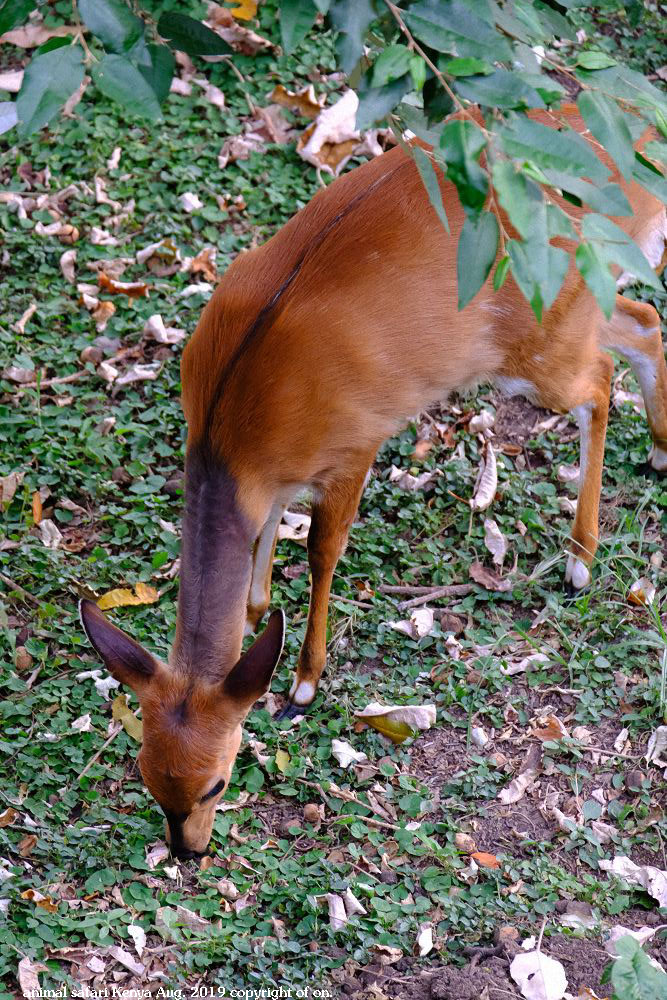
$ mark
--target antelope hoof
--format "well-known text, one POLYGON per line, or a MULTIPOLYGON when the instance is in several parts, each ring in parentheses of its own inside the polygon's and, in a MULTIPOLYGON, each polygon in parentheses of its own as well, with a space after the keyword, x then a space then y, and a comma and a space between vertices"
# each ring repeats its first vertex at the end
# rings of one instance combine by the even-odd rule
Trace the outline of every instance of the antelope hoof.
POLYGON ((570 554, 568 557, 565 575, 565 585, 569 592, 574 594, 590 585, 591 581, 591 574, 589 568, 584 564, 582 560, 570 554))
POLYGON ((291 720, 300 715, 304 715, 307 711, 307 707, 300 706, 288 701, 283 708, 277 711, 273 716, 274 720, 279 721, 285 719, 291 720))
POLYGON ((648 456, 648 461, 652 469, 663 475, 667 474, 667 450, 661 448, 654 444, 648 456))
POLYGON ((278 720, 284 718, 293 718, 299 714, 304 714, 308 707, 312 702, 316 693, 316 688, 314 684, 306 680, 299 681, 296 677, 289 692, 287 705, 273 717, 278 720))

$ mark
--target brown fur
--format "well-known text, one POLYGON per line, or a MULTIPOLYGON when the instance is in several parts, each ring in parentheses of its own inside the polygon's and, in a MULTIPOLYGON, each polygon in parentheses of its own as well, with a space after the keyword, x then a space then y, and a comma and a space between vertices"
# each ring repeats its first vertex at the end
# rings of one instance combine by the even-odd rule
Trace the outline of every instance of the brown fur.
MULTIPOLYGON (((331 579, 362 491, 366 473, 382 441, 421 408, 455 390, 495 378, 527 381, 537 402, 558 412, 580 408, 589 446, 570 549, 586 569, 597 547, 597 519, 612 362, 600 347, 609 347, 650 362, 657 374, 646 390, 648 416, 656 447, 667 448, 667 376, 655 309, 620 298, 614 319, 607 324, 572 262, 562 291, 540 325, 510 277, 496 294, 488 281, 463 312, 456 308, 456 247, 464 216, 452 185, 441 183, 452 236, 441 227, 411 158, 398 147, 335 181, 262 247, 238 257, 219 284, 185 350, 182 363, 183 406, 188 424, 184 537, 177 638, 168 667, 160 663, 150 680, 126 667, 114 671, 137 690, 143 708, 145 738, 140 760, 145 782, 165 809, 178 816, 178 850, 202 851, 210 836, 216 801, 198 802, 221 776, 228 780, 240 739, 240 725, 256 697, 267 688, 282 645, 282 629, 274 616, 249 653, 239 660, 246 609, 253 628, 269 605, 272 554, 280 512, 300 486, 311 486, 315 495, 308 548, 313 581, 308 622, 292 695, 303 704, 299 689, 314 692, 326 659, 326 620, 331 579)), ((592 143, 633 206, 633 216, 614 220, 632 237, 656 227, 663 207, 640 187, 620 179, 610 159, 592 143)), ((556 128, 564 120, 582 134, 586 130, 574 107, 557 113, 536 112, 533 117, 556 128)), ((101 649, 106 641, 99 620, 93 641, 101 649)))

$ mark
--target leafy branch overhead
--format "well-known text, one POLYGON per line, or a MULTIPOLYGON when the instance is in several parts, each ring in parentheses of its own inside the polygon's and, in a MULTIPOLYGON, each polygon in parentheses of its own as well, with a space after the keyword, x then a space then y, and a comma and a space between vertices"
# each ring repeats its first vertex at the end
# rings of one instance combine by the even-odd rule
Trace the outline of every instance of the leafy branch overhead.
MULTIPOLYGON (((427 147, 405 146, 411 151, 439 220, 448 227, 442 184, 445 178, 454 184, 465 215, 458 248, 459 309, 472 300, 495 267, 493 282, 497 290, 511 274, 539 320, 558 296, 573 256, 577 267, 607 317, 612 313, 619 269, 657 287, 653 272, 639 248, 604 216, 623 217, 632 211, 619 181, 636 182, 662 202, 667 202, 667 99, 645 76, 621 64, 576 30, 579 0, 550 4, 535 0, 378 0, 279 0, 281 42, 287 56, 313 31, 331 30, 335 33, 338 62, 358 96, 357 130, 387 119, 400 141, 408 129, 427 147), (615 170, 608 169, 558 108, 574 98, 589 135, 611 157, 615 170), (527 116, 529 108, 555 112, 559 128, 551 128, 527 116), (650 126, 654 132, 640 154, 634 145, 650 126)), ((31 57, 16 102, 0 104, 0 130, 16 127, 21 140, 48 124, 89 75, 96 87, 130 113, 157 122, 174 74, 174 50, 203 59, 233 56, 233 51, 213 22, 206 23, 182 13, 164 13, 156 23, 147 12, 134 13, 123 0, 80 0, 71 33, 50 38, 31 57)), ((24 0, 0 5, 0 31, 7 32, 24 22, 38 4, 24 0)), ((253 0, 232 8, 232 15, 251 21, 258 5, 253 0)))

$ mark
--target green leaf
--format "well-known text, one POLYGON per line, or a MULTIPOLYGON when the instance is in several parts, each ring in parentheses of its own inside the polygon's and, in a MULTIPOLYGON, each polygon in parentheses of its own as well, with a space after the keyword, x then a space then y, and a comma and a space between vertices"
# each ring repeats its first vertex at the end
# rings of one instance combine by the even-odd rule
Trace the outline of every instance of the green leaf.
POLYGON ((636 940, 629 935, 618 940, 615 945, 618 957, 613 963, 610 977, 615 996, 624 1000, 667 1000, 667 975, 653 965, 636 940))
POLYGON ((106 50, 119 53, 127 51, 142 37, 144 30, 144 22, 134 15, 123 0, 79 0, 78 7, 81 18, 92 33, 98 37, 106 50))
POLYGON ((160 103, 165 100, 170 91, 170 87, 174 72, 174 58, 170 49, 166 46, 151 43, 146 47, 151 61, 149 66, 139 65, 139 70, 155 94, 160 103))
POLYGON ((595 213, 584 215, 581 228, 583 237, 588 240, 595 241, 602 256, 610 263, 615 263, 655 289, 660 290, 662 286, 644 255, 635 242, 618 226, 605 216, 595 213))
POLYGON ((462 310, 472 300, 484 283, 490 271, 496 256, 499 236, 498 224, 495 215, 489 212, 484 212, 476 219, 466 217, 459 239, 457 257, 458 309, 462 310))
POLYGON ((422 90, 427 76, 427 67, 425 62, 421 56, 414 55, 410 58, 409 65, 409 71, 411 75, 415 90, 418 92, 422 90))
POLYGON ((230 46, 219 36, 204 24, 186 15, 175 13, 165 13, 160 18, 157 28, 159 35, 167 40, 171 47, 190 55, 215 55, 228 54, 233 52, 230 46))
POLYGON ((92 66, 92 74, 95 84, 103 94, 122 105, 131 114, 155 121, 161 118, 161 111, 155 92, 137 67, 122 56, 110 54, 92 66))
POLYGON ((649 141, 644 148, 644 153, 651 159, 657 161, 667 167, 667 144, 659 141, 649 141))
POLYGON ((624 178, 629 179, 634 165, 634 151, 632 137, 625 119, 616 102, 599 92, 583 91, 577 99, 577 104, 583 118, 591 132, 613 159, 624 178))
POLYGON ((280 7, 280 17, 281 41, 284 52, 288 55, 298 46, 312 26, 317 15, 317 9, 311 0, 281 0, 280 7))
POLYGON ((539 213, 535 232, 525 241, 510 240, 507 244, 507 250, 511 258, 513 276, 522 293, 530 304, 538 321, 541 322, 543 311, 548 310, 555 300, 562 286, 568 271, 570 258, 566 251, 550 246, 548 242, 549 237, 546 208, 543 213, 539 213))
POLYGON ((429 124, 441 121, 450 115, 455 109, 454 100, 450 95, 441 85, 439 80, 434 76, 429 76, 424 85, 422 92, 423 106, 426 113, 429 124))
POLYGON ((465 100, 485 106, 506 109, 536 107, 544 107, 544 103, 538 92, 518 76, 516 72, 498 68, 491 75, 481 75, 459 79, 455 83, 455 89, 465 100))
POLYGON ((504 283, 508 274, 511 261, 511 258, 506 254, 498 263, 494 272, 493 285, 494 291, 498 291, 504 283))
POLYGON ((488 178, 478 161, 486 145, 486 140, 481 130, 471 121, 457 119, 446 124, 442 131, 437 156, 443 158, 447 166, 447 176, 456 185, 460 199, 465 208, 477 212, 483 207, 488 190, 488 178))
POLYGON ((578 53, 577 65, 589 70, 599 70, 616 65, 616 60, 612 58, 609 54, 600 50, 589 50, 578 53))
POLYGON ((632 208, 621 187, 614 183, 598 186, 560 171, 550 170, 544 170, 544 176, 550 185, 573 195, 579 200, 590 206, 595 211, 606 215, 621 216, 628 216, 632 214, 632 208))
POLYGON ((438 180, 437 169, 428 155, 421 147, 413 146, 412 152, 423 183, 425 187, 432 205, 447 233, 451 232, 442 198, 442 194, 438 180))
POLYGON ((512 54, 510 45, 504 37, 487 22, 480 17, 466 4, 458 0, 422 0, 412 6, 404 15, 404 19, 416 38, 437 51, 463 57, 481 58, 487 62, 510 60, 512 54))
POLYGON ((17 114, 16 103, 9 101, 0 102, 0 135, 12 128, 17 124, 17 114))
POLYGON ((600 90, 612 96, 641 108, 661 110, 663 114, 667 114, 667 101, 662 93, 647 80, 642 74, 632 70, 625 66, 617 65, 606 69, 594 71, 581 70, 578 75, 583 82, 597 90, 600 90))
POLYGON ((397 80, 378 88, 371 87, 369 83, 370 73, 364 75, 357 88, 359 99, 359 105, 356 117, 356 127, 360 130, 365 130, 382 119, 398 105, 407 91, 411 89, 411 77, 407 73, 397 80))
POLYGON ((372 87, 380 87, 403 76, 409 71, 412 54, 405 45, 391 45, 382 51, 372 68, 372 87))
POLYGON ((667 204, 667 179, 652 166, 648 166, 646 161, 642 162, 643 158, 640 158, 640 154, 636 154, 632 175, 635 180, 662 202, 667 204))
POLYGON ((454 58, 443 63, 440 68, 445 74, 456 77, 461 76, 469 76, 481 74, 490 74, 494 72, 494 67, 487 62, 483 60, 475 58, 454 58))
POLYGON ((405 129, 411 130, 418 138, 432 146, 438 145, 440 135, 439 130, 430 128, 423 112, 419 109, 410 104, 403 102, 397 107, 396 112, 400 117, 405 129))
POLYGON ((16 101, 19 137, 24 138, 37 131, 47 124, 81 83, 84 75, 83 52, 79 45, 69 45, 32 58, 25 70, 23 82, 16 101))
POLYGON ((36 6, 36 0, 4 0, 0 5, 0 35, 5 33, 22 24, 31 12, 36 6))
POLYGON ((595 154, 586 140, 571 129, 559 131, 531 120, 524 116, 517 116, 510 125, 499 129, 498 134, 504 151, 513 158, 531 160, 542 168, 559 170, 579 176, 587 177, 594 181, 603 182, 608 179, 608 170, 595 154))
POLYGON ((492 174, 493 182, 500 204, 507 214, 512 224, 522 237, 528 237, 534 226, 536 213, 541 209, 544 200, 539 186, 515 170, 511 161, 503 160, 494 162, 492 174))
POLYGON ((339 33, 336 42, 336 47, 341 67, 345 73, 349 74, 354 68, 361 57, 369 25, 377 16, 373 0, 335 0, 331 5, 329 14, 333 26, 339 33))

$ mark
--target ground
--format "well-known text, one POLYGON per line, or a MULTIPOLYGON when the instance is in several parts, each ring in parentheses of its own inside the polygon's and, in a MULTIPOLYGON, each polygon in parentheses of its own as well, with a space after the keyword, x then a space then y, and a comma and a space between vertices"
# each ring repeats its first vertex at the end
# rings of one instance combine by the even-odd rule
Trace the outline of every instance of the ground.
MULTIPOLYGON (((551 415, 484 389, 474 398, 452 399, 385 444, 379 455, 335 579, 330 622, 330 663, 313 708, 300 721, 276 723, 270 713, 285 697, 304 629, 308 582, 304 548, 291 540, 278 544, 272 602, 287 611, 289 639, 267 704, 255 707, 214 834, 211 865, 152 860, 163 838, 162 819, 137 775, 137 740, 112 720, 112 706, 87 674, 102 667, 77 622, 76 599, 143 582, 158 591, 158 601, 111 611, 115 621, 161 656, 168 648, 175 621, 184 426, 178 402, 180 343, 161 346, 142 333, 147 319, 159 312, 167 325, 191 332, 208 293, 179 294, 203 278, 155 256, 139 265, 135 253, 168 238, 184 258, 215 246, 219 274, 238 252, 265 239, 318 189, 318 177, 289 144, 265 144, 248 159, 218 167, 217 156, 225 138, 241 132, 250 101, 263 108, 277 80, 294 89, 312 80, 320 92, 338 86, 330 43, 324 38, 289 61, 272 53, 237 57, 238 76, 222 63, 206 69, 209 79, 225 93, 225 109, 214 108, 196 85, 190 97, 171 96, 160 130, 121 120, 114 105, 101 101, 19 148, 4 144, 1 185, 32 198, 77 184, 61 207, 62 218, 78 228, 76 282, 97 283, 92 261, 130 258, 120 280, 147 282, 149 297, 100 294, 117 307, 102 336, 58 262, 68 245, 34 230, 53 221, 48 209, 34 205, 23 222, 3 203, 0 429, 3 497, 0 543, 1 701, 0 838, 4 996, 13 996, 18 963, 26 957, 46 964, 39 983, 135 986, 327 986, 346 995, 457 1000, 519 996, 507 969, 517 943, 502 928, 542 937, 544 950, 564 963, 572 994, 586 986, 602 997, 606 930, 664 923, 653 898, 605 874, 598 862, 621 854, 665 870, 664 782, 661 769, 643 759, 651 732, 666 720, 667 648, 663 622, 667 486, 643 467, 651 443, 643 413, 617 393, 611 410, 602 503, 603 539, 591 589, 573 599, 563 590, 563 548, 572 521, 561 500, 576 493, 557 471, 578 461, 577 429, 565 418, 541 430, 551 415), (396 746, 353 715, 372 701, 436 705, 436 726, 396 746), (429 602, 436 614, 430 635, 413 639, 388 624, 409 616, 386 586, 470 584, 469 593, 429 602), (499 493, 485 516, 469 513, 481 448, 466 419, 483 408, 494 413, 499 493), (469 579, 473 561, 494 568, 484 542, 484 516, 493 517, 510 546, 500 574, 513 582, 510 591, 495 591, 469 579), (332 931, 323 896, 350 888, 367 911, 332 931), (104 354, 122 373, 153 362, 158 377, 117 386, 98 373, 104 354), (343 770, 331 752, 334 737, 367 754, 369 763, 343 770), (440 473, 414 492, 389 479, 390 468, 440 473), (628 602, 628 588, 642 576, 659 585, 651 607, 628 602), (516 802, 504 805, 498 795, 530 764, 535 778, 516 802), (132 210, 114 226, 115 207, 95 200, 94 177, 105 179, 107 196, 132 210), (415 940, 422 925, 431 924, 435 946, 421 958, 415 940), (92 245, 93 226, 111 231, 118 245, 92 245), (139 959, 129 927, 144 929, 147 943, 139 959), (197 192, 204 207, 188 214, 180 198, 197 192), (55 548, 45 546, 47 520, 62 536, 55 548), (428 451, 419 446, 434 422, 442 426, 428 451), (518 673, 507 672, 535 651, 545 655, 518 673), (305 820, 307 804, 323 806, 321 822, 305 820), (549 715, 559 718, 569 735, 549 732, 549 715), (33 302, 37 308, 22 330, 15 324, 33 302), (492 856, 474 865, 470 851, 492 856), (6 370, 28 370, 23 383, 6 370)), ((630 374, 618 367, 616 389, 637 392, 630 374)), ((658 932, 646 948, 665 961, 664 940, 658 932)), ((266 3, 260 29, 273 38, 272 8, 266 3)), ((667 295, 652 298, 664 316, 667 295)))

